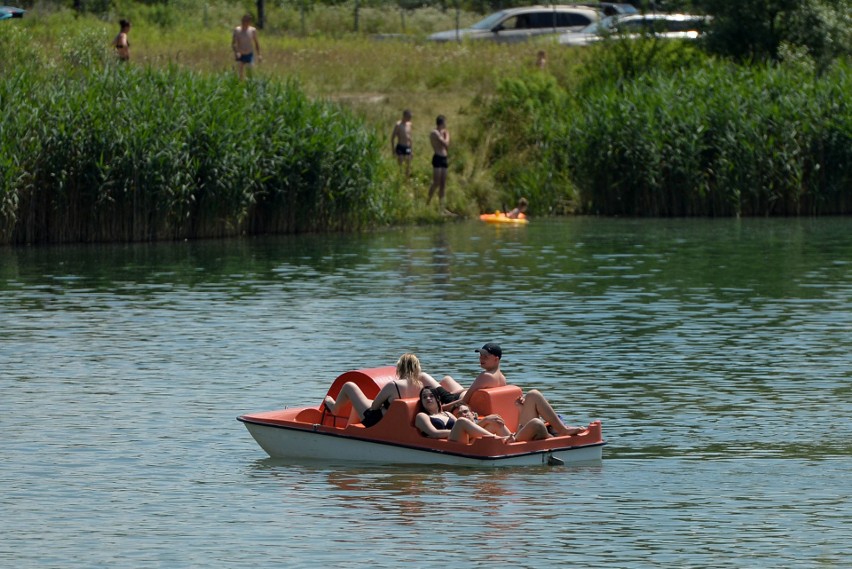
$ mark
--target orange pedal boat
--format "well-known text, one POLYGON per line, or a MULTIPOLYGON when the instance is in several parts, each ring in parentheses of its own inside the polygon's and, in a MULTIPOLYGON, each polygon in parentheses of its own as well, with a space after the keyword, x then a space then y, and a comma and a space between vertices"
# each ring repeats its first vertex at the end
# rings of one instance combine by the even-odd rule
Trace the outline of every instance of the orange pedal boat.
MULTIPOLYGON (((552 465, 592 463, 602 460, 603 441, 600 421, 591 422, 584 431, 574 435, 558 436, 542 440, 508 443, 500 439, 482 438, 469 444, 425 437, 414 424, 418 408, 418 399, 395 399, 380 422, 368 428, 359 423, 349 425, 350 405, 343 409, 343 416, 327 413, 323 404, 247 414, 238 417, 261 447, 273 458, 297 458, 330 461, 358 461, 394 464, 437 464, 471 466, 493 466, 552 465)), ((470 398, 470 408, 482 416, 493 413, 500 414, 512 432, 517 429, 518 411, 515 402, 523 391, 517 386, 508 386, 479 390, 470 398)), ((389 366, 345 372, 334 381, 326 394, 336 398, 343 384, 350 381, 356 383, 368 398, 374 398, 385 384, 395 379, 395 367, 389 366)))

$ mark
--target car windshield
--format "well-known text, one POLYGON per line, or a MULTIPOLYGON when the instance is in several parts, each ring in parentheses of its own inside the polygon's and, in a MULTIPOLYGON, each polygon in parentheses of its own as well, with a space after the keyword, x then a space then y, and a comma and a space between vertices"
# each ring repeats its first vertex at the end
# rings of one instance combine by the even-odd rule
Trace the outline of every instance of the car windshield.
POLYGON ((505 15, 505 12, 501 11, 495 13, 476 23, 469 27, 472 29, 481 30, 490 30, 498 24, 502 20, 505 15))

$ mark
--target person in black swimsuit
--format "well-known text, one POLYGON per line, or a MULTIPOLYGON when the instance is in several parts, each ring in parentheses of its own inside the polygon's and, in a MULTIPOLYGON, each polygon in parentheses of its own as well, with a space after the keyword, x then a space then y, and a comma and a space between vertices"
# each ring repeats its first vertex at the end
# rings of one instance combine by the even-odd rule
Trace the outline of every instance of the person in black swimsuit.
POLYGON ((386 384, 372 401, 368 399, 358 385, 352 382, 344 383, 336 399, 327 395, 323 403, 326 410, 334 416, 347 403, 351 403, 353 412, 350 416, 349 422, 360 422, 367 427, 373 426, 382 419, 391 402, 398 398, 410 398, 417 397, 422 386, 420 361, 414 353, 406 353, 399 358, 396 368, 396 374, 399 379, 386 384))
POLYGON ((412 146, 412 112, 406 108, 403 112, 401 120, 396 123, 393 129, 391 137, 391 144, 393 152, 397 159, 401 167, 405 162, 406 172, 406 177, 410 177, 410 168, 413 155, 412 146))
POLYGON ((451 413, 441 410, 436 390, 430 387, 423 387, 420 392, 420 399, 419 403, 420 411, 415 418, 415 424, 422 433, 430 438, 443 439, 468 444, 478 438, 501 438, 478 425, 472 420, 466 417, 455 418, 451 413))
POLYGON ((446 125, 446 120, 443 115, 439 115, 436 120, 436 127, 430 134, 430 142, 434 152, 432 160, 433 172, 433 180, 430 187, 426 203, 429 204, 437 189, 441 209, 445 207, 445 196, 448 167, 448 150, 450 143, 450 135, 446 125))

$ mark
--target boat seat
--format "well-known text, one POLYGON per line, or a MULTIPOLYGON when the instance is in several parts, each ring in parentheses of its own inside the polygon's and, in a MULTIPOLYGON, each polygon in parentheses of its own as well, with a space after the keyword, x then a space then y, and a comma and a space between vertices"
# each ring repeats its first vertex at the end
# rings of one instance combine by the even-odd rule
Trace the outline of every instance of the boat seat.
POLYGON ((506 386, 482 389, 476 391, 470 396, 469 407, 480 416, 492 414, 497 414, 502 417, 507 427, 513 432, 517 431, 519 416, 519 410, 515 403, 523 393, 522 389, 515 385, 506 385, 506 386))

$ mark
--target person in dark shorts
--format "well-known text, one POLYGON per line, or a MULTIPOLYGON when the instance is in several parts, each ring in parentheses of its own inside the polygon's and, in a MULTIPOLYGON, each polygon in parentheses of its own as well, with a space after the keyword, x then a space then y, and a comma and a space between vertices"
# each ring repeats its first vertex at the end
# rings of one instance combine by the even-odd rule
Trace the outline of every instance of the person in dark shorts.
POLYGON ((260 48, 256 28, 251 26, 252 18, 251 14, 247 14, 242 17, 241 24, 234 29, 232 39, 232 47, 238 67, 238 75, 241 80, 245 78, 247 65, 249 74, 254 63, 255 55, 260 59, 260 48))
POLYGON ((412 138, 412 114, 410 110, 403 110, 402 119, 395 124, 391 137, 391 141, 392 151, 396 157, 400 167, 405 163, 406 169, 406 177, 410 177, 410 166, 413 155, 412 138))
POLYGON ((450 142, 450 134, 446 127, 446 120, 443 115, 439 115, 436 120, 436 127, 430 134, 430 142, 434 152, 432 160, 433 172, 433 180, 429 190, 427 201, 428 205, 437 189, 441 208, 445 208, 445 192, 448 167, 448 149, 450 142))

